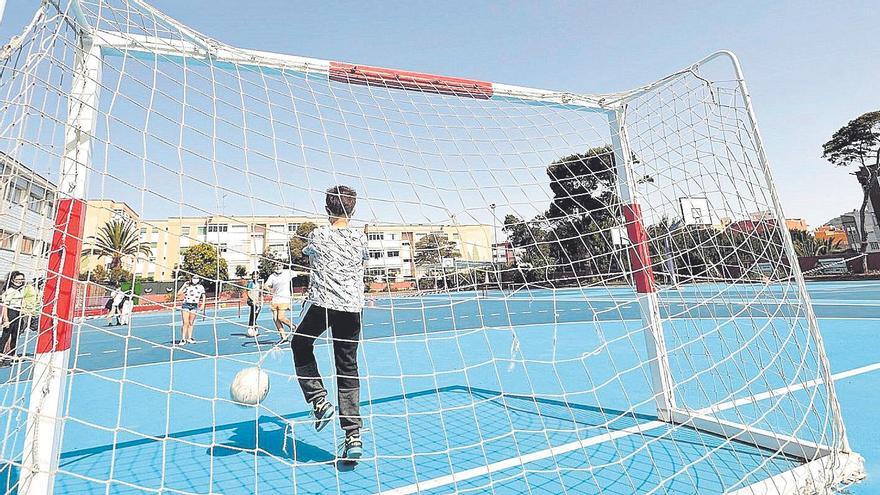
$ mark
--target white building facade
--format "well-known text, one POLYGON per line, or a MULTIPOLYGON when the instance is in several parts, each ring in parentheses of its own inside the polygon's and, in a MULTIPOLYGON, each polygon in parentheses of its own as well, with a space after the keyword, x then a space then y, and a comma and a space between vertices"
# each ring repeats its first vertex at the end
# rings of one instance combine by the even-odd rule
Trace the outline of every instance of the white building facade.
POLYGON ((0 276, 5 276, 9 271, 16 270, 24 272, 27 278, 34 278, 45 272, 54 224, 54 215, 56 198, 55 185, 26 166, 4 153, 0 153, 0 222, 0 276))

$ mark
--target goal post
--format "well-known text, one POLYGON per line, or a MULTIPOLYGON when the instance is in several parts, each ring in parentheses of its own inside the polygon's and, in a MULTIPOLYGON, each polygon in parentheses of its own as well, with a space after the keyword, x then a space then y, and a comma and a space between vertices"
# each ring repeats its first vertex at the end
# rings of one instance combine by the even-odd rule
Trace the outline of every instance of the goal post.
POLYGON ((32 495, 80 489, 112 492, 116 487, 189 493, 343 490, 347 484, 371 492, 476 491, 577 491, 586 486, 616 492, 821 493, 863 478, 863 461, 849 446, 823 342, 785 222, 739 62, 730 52, 719 52, 652 84, 614 94, 587 95, 236 48, 202 35, 140 0, 71 0, 63 5, 47 3, 7 56, 0 81, 9 111, 0 118, 0 145, 19 160, 58 160, 52 221, 43 226, 14 217, 20 227, 46 237, 43 301, 25 392, 6 387, 1 417, 7 426, 2 460, 19 470, 15 490, 32 495), (368 225, 365 275, 383 282, 363 311, 362 407, 369 450, 356 476, 337 471, 332 453, 325 458, 299 402, 275 397, 254 410, 234 409, 224 390, 234 369, 253 364, 269 369, 274 384, 298 378, 285 350, 242 336, 257 324, 220 307, 235 272, 268 271, 276 263, 290 264, 303 276, 303 225, 327 226, 323 191, 340 182, 358 189, 357 228, 368 225), (149 300, 161 310, 120 330, 102 328, 76 300, 106 267, 80 269, 98 229, 120 218, 134 240, 103 251, 118 266, 130 267, 131 286, 145 278, 172 298, 149 300), (184 347, 175 341, 180 322, 173 303, 186 251, 208 245, 210 270, 199 275, 215 289, 216 312, 194 324, 209 340, 184 347), (709 222, 682 222, 682 198, 699 198, 712 208, 709 222), (89 392, 105 393, 116 414, 93 417, 81 401, 89 392), (134 472, 125 456, 153 456, 161 465, 154 474, 134 472), (753 284, 748 273, 768 263, 772 268, 767 284, 753 284), (769 211, 763 228, 746 222, 755 211, 769 211), (627 468, 649 466, 645 480, 632 480, 627 468), (194 464, 170 474, 175 454, 194 464), (107 349, 70 349, 78 339, 107 349), (487 291, 489 265, 499 289, 487 291), (660 284, 667 274, 677 284, 675 292, 660 284), (497 219, 505 238, 496 240, 497 219))
POLYGON ((76 289, 83 243, 83 233, 86 211, 85 193, 88 174, 91 167, 91 147, 95 130, 97 102, 100 81, 101 59, 100 47, 83 38, 76 54, 65 134, 64 152, 60 168, 56 218, 51 240, 35 354, 31 376, 31 389, 22 462, 21 494, 53 494, 54 477, 59 461, 67 375, 73 331, 76 315, 76 289))
POLYGON ((625 107, 608 112, 612 146, 620 196, 629 244, 630 267, 644 326, 645 343, 652 374, 653 392, 656 398, 658 418, 664 421, 671 420, 670 413, 676 409, 672 377, 670 373, 658 298, 655 283, 647 234, 643 222, 641 207, 634 195, 636 189, 631 164, 632 156, 626 136, 625 107))

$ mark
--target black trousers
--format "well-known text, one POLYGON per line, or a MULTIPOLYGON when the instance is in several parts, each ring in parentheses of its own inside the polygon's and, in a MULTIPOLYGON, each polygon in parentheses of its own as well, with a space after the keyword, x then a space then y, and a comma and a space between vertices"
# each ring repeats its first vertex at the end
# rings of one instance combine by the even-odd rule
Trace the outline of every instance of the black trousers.
POLYGON ((362 425, 359 409, 360 386, 357 359, 357 350, 359 345, 361 330, 361 313, 338 311, 312 305, 295 331, 291 343, 298 381, 308 403, 328 395, 319 372, 314 354, 314 341, 330 327, 332 331, 335 366, 336 370, 340 422, 342 429, 348 432, 361 429, 362 425))
POLYGON ((2 352, 8 342, 10 346, 10 350, 8 355, 12 356, 17 354, 17 339, 20 332, 27 329, 29 317, 25 314, 21 314, 19 309, 7 308, 7 313, 10 323, 8 327, 4 328, 0 334, 0 352, 2 352))
POLYGON ((256 306, 254 302, 248 298, 247 303, 249 307, 249 317, 248 322, 249 320, 248 326, 255 326, 261 307, 262 306, 256 306))

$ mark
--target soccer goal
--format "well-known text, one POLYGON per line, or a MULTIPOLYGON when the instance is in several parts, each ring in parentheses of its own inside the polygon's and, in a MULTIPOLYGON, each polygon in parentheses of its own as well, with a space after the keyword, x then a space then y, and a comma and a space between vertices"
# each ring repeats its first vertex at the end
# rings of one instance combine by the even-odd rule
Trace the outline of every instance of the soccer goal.
MULTIPOLYGON (((863 460, 850 449, 816 318, 791 243, 739 64, 730 52, 717 52, 682 70, 631 91, 600 94, 548 90, 235 48, 193 30, 140 0, 52 0, 41 2, 32 20, 0 53, 0 150, 3 160, 2 246, 12 268, 27 272, 44 295, 36 329, 23 331, 17 344, 24 357, 1 369, 2 485, 6 493, 386 493, 743 493, 827 493, 863 477, 863 460), (310 267, 302 248, 312 227, 328 224, 323 192, 340 183, 357 190, 353 228, 367 227, 366 295, 358 360, 364 455, 356 465, 338 461, 339 424, 317 433, 297 384, 289 344, 279 343, 268 300, 251 321, 237 308, 251 293, 248 278, 264 279, 278 265, 294 270, 292 321, 296 324, 310 267), (245 408, 229 399, 229 385, 238 371, 255 366, 266 372, 272 388, 263 403, 245 408), (193 342, 180 343, 186 279, 199 275, 213 305, 193 321, 193 342), (120 325, 114 319, 117 293, 133 297, 132 312, 120 325)), ((317 361, 335 402, 332 331, 316 342, 317 361)))

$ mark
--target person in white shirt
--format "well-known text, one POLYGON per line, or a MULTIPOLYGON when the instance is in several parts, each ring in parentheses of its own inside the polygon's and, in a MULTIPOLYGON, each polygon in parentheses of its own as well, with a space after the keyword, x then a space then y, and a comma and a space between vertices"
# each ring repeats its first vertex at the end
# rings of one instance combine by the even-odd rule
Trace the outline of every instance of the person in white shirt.
POLYGON ((356 190, 340 185, 327 190, 325 200, 330 225, 319 227, 312 231, 302 252, 310 258, 311 273, 306 300, 310 305, 294 334, 291 343, 297 377, 305 398, 312 407, 316 430, 320 431, 329 423, 335 413, 319 371, 314 353, 314 341, 330 328, 332 332, 340 424, 346 435, 341 458, 348 460, 358 460, 363 454, 363 443, 361 437, 362 420, 359 407, 361 377, 358 370, 357 351, 360 344, 365 286, 364 282, 365 264, 368 258, 367 241, 367 226, 362 230, 352 228, 349 223, 356 205, 356 190))
POLYGON ((272 295, 270 307, 275 325, 281 337, 279 342, 283 342, 287 340, 288 336, 285 327, 289 328, 292 333, 294 331, 293 325, 286 315, 291 306, 291 285, 293 277, 293 272, 288 269, 284 269, 279 263, 265 282, 265 287, 271 291, 272 295))
POLYGON ((124 297, 124 293, 118 283, 111 292, 109 302, 108 300, 109 312, 107 316, 107 326, 112 326, 114 316, 116 319, 116 326, 120 325, 119 316, 122 302, 124 297))
POLYGON ((199 275, 194 275, 189 282, 188 280, 178 292, 178 297, 183 297, 183 302, 181 307, 183 320, 182 327, 182 337, 178 344, 181 345, 197 343, 193 337, 193 326, 200 307, 203 308, 206 300, 206 292, 204 286, 201 286, 199 275))
POLYGON ((121 306, 121 312, 119 320, 124 325, 129 325, 131 321, 131 317, 133 310, 133 298, 131 293, 125 294, 124 300, 121 306))

